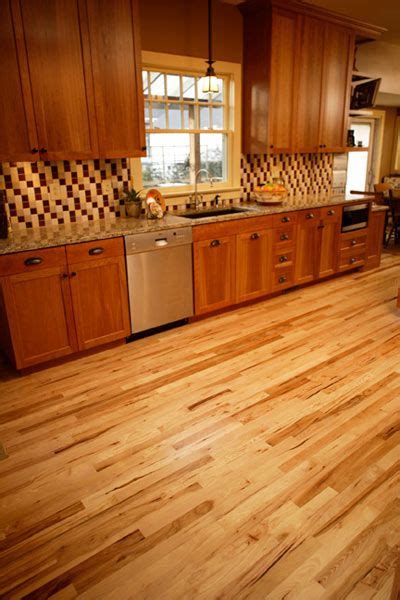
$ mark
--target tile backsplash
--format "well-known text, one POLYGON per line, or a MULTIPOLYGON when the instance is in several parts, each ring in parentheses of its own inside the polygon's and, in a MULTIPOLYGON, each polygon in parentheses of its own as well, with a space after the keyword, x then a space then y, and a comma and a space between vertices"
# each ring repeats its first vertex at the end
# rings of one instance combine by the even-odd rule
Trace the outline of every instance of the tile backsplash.
POLYGON ((119 216, 120 212, 119 200, 122 195, 122 189, 128 185, 130 180, 129 159, 100 159, 84 161, 82 160, 70 161, 25 163, 0 163, 0 189, 5 189, 8 213, 13 228, 33 228, 51 224, 60 224, 95 220, 111 215, 119 216))
MULTIPOLYGON (((8 212, 12 227, 17 229, 34 228, 50 224, 80 223, 120 215, 120 200, 123 188, 129 185, 131 177, 129 159, 110 159, 25 163, 0 163, 0 189, 5 189, 8 212)), ((274 155, 247 155, 241 157, 241 199, 245 201, 251 198, 254 187, 277 177, 282 178, 292 194, 296 195, 326 193, 330 192, 332 188, 333 154, 308 154, 274 155)), ((167 198, 168 210, 184 207, 186 199, 167 198)))
POLYGON ((262 155, 247 155, 242 157, 241 161, 243 196, 245 200, 250 199, 255 187, 276 178, 281 178, 293 195, 330 193, 332 185, 332 176, 333 154, 290 154, 286 155, 268 154, 262 155))

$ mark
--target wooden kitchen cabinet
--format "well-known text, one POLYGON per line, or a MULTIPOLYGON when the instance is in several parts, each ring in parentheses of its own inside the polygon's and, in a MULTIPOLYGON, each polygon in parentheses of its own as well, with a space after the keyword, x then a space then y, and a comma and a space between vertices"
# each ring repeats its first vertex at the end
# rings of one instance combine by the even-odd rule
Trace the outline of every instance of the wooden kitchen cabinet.
POLYGON ((235 236, 220 237, 212 239, 198 241, 194 243, 194 277, 195 299, 195 314, 198 315, 227 307, 235 303, 235 236))
POLYGON ((272 232, 267 230, 260 230, 256 229, 252 232, 248 232, 236 235, 236 301, 241 302, 253 299, 266 294, 272 289, 272 232))
POLYGON ((8 332, 3 338, 10 356, 17 368, 24 368, 73 353, 77 350, 75 328, 64 247, 31 253, 26 252, 15 254, 9 262, 7 256, 1 257, 0 271, 6 275, 0 278, 0 286, 4 311, 3 318, 7 317, 2 326, 8 332))
POLYGON ((383 245, 383 239, 386 215, 386 211, 378 211, 374 212, 370 212, 367 241, 366 252, 366 268, 373 268, 378 267, 380 263, 383 245))
POLYGON ((300 212, 297 225, 296 244, 295 279, 295 284, 303 284, 314 280, 317 276, 318 266, 317 268, 319 242, 320 212, 318 208, 315 210, 308 210, 300 212))
POLYGON ((321 208, 321 214, 319 252, 319 258, 317 278, 322 278, 330 276, 336 273, 337 269, 337 257, 340 231, 342 210, 341 207, 336 206, 328 208, 321 208))
POLYGON ((0 160, 62 160, 144 156, 145 149, 143 99, 141 77, 141 55, 139 33, 138 0, 4 0, 0 8, 3 59, 0 68, 4 81, 8 82, 0 101, 5 126, 0 133, 0 160))

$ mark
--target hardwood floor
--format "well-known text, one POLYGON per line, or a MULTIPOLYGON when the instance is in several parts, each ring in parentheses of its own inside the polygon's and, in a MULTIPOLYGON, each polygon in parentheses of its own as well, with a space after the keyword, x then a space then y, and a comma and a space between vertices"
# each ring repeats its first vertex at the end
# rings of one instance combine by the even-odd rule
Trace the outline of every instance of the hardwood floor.
POLYGON ((380 269, 352 274, 117 348, 20 378, 2 367, 0 422, 1 527, 0 597, 124 599, 232 598, 304 599, 391 599, 400 547, 400 311, 394 306, 400 279, 400 254, 385 254, 380 269))

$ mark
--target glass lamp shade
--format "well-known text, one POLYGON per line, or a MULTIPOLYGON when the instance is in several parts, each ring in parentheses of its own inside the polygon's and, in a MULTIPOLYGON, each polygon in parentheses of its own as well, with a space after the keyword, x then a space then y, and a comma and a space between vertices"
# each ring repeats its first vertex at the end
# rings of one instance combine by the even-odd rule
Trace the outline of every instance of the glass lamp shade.
POLYGON ((207 75, 201 79, 202 88, 202 92, 205 93, 215 94, 219 92, 219 86, 217 77, 214 75, 207 75))

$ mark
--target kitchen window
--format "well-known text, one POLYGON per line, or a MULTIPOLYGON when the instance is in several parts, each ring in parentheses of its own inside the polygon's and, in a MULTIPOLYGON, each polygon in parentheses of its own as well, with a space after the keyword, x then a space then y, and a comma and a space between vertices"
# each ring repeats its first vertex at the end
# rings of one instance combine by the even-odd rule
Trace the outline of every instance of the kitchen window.
MULTIPOLYGON (((197 59, 159 55, 157 67, 145 62, 142 70, 145 118, 147 157, 135 161, 134 176, 135 187, 147 188, 156 186, 169 195, 179 195, 193 190, 195 174, 199 169, 206 169, 213 181, 212 190, 233 189, 240 186, 240 136, 239 128, 240 116, 236 109, 234 98, 238 96, 240 65, 234 65, 236 72, 218 71, 219 94, 210 95, 202 92, 202 79, 205 63, 197 59), (173 68, 170 63, 180 62, 195 64, 196 69, 183 69, 179 63, 173 68)), ((210 188, 209 177, 203 172, 198 175, 199 189, 206 191, 210 188)), ((151 55, 155 53, 143 53, 151 55)))

